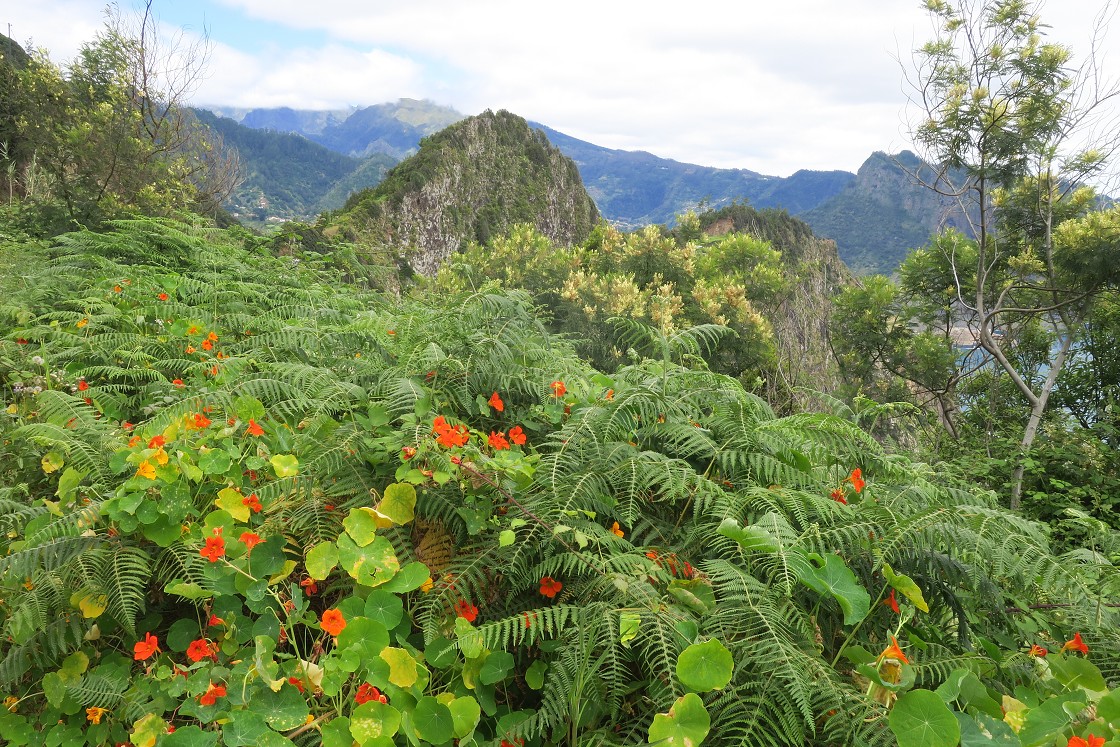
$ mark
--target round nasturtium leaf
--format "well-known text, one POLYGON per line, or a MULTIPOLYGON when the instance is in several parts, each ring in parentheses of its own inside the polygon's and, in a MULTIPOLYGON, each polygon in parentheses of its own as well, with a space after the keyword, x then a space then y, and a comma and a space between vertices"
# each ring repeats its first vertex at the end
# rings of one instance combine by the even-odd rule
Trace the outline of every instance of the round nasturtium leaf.
POLYGON ((216 506, 230 514, 236 521, 244 523, 248 522, 250 514, 250 508, 245 502, 245 496, 238 490, 231 488, 224 488, 218 492, 217 497, 214 502, 216 506))
POLYGON ((378 657, 383 649, 389 645, 389 631, 379 622, 363 617, 355 617, 347 621, 346 627, 342 630, 337 639, 339 651, 352 651, 364 658, 378 657))
POLYGON ((381 501, 377 507, 377 511, 397 525, 405 524, 413 520, 417 496, 413 485, 406 483, 395 483, 386 487, 381 501))
POLYGON ((648 742, 661 744, 667 747, 695 747, 706 737, 710 729, 710 717, 698 695, 694 693, 688 693, 677 700, 666 714, 656 714, 649 730, 648 742))
POLYGON ((515 660, 513 656, 507 652, 503 651, 494 651, 487 657, 480 671, 480 679, 482 683, 487 685, 494 684, 504 679, 515 664, 515 660))
POLYGON ((292 687, 284 687, 275 692, 269 689, 265 689, 255 695, 252 702, 253 712, 263 716, 268 723, 273 729, 284 731, 295 728, 305 723, 309 710, 307 703, 297 689, 292 687))
POLYGON ((311 580, 322 580, 326 578, 338 563, 339 556, 337 547, 332 541, 327 541, 318 544, 307 553, 306 560, 306 567, 311 580))
POLYGON ((269 460, 275 471, 277 477, 283 478, 296 476, 299 472, 298 465, 298 460, 294 455, 288 454, 274 455, 269 460))
POLYGON ((378 586, 392 578, 400 568, 399 560, 391 543, 384 537, 377 536, 367 545, 363 547, 356 544, 347 534, 339 535, 337 542, 339 553, 339 565, 360 584, 367 586, 378 586))
POLYGON ((229 454, 223 449, 213 449, 199 456, 198 466, 205 474, 212 475, 218 475, 225 474, 233 464, 229 454))
POLYGON ((404 614, 403 600, 398 595, 379 589, 375 589, 370 593, 365 602, 364 611, 364 616, 382 623, 387 629, 391 630, 397 626, 403 618, 404 614))
POLYGON ((435 698, 430 696, 423 696, 417 703, 412 715, 412 720, 418 736, 422 739, 432 744, 441 744, 453 738, 454 732, 454 721, 450 709, 435 698))
POLYGON ((389 666, 389 682, 397 687, 406 688, 410 687, 416 683, 418 675, 417 662, 407 650, 393 647, 387 647, 382 649, 379 655, 389 666))
POLYGON ((349 730, 354 739, 360 744, 364 744, 370 740, 381 737, 390 737, 396 734, 401 722, 400 712, 392 706, 375 701, 369 701, 356 707, 350 714, 349 730))
POLYGON ((690 645, 680 654, 677 664, 677 675, 682 684, 696 692, 705 692, 725 687, 730 681, 734 667, 733 657, 718 639, 711 639, 705 642, 690 645))
POLYGON ((456 739, 463 739, 470 735, 479 723, 481 712, 480 704, 471 696, 462 696, 454 699, 447 703, 453 719, 453 734, 456 739))
POLYGON ((217 732, 203 731, 200 727, 192 725, 178 728, 172 733, 165 735, 160 744, 169 747, 213 747, 217 744, 218 736, 217 732))
POLYGON ((376 536, 376 532, 379 527, 377 517, 370 509, 363 507, 352 509, 343 522, 344 529, 359 547, 364 547, 372 542, 376 536))
POLYGON ((889 727, 896 737, 899 747, 954 747, 960 739, 960 726, 956 718, 938 694, 928 690, 918 689, 902 694, 891 711, 888 721, 889 727))

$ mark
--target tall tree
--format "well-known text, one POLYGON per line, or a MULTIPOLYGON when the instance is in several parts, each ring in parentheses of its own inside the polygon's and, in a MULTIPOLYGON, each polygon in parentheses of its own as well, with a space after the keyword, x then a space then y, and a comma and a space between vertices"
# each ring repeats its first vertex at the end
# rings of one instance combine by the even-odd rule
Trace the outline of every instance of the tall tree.
POLYGON ((921 117, 911 130, 925 160, 939 167, 927 186, 958 199, 976 237, 975 252, 944 254, 951 268, 956 303, 977 343, 1016 386, 1030 408, 1020 439, 1020 461, 1012 479, 1011 507, 1019 507, 1025 453, 1030 449, 1054 387, 1089 311, 1093 297, 1116 279, 1108 263, 1098 260, 1117 243, 1103 225, 1116 223, 1114 217, 1092 215, 1098 204, 1085 182, 1100 174, 1120 141, 1116 128, 1097 130, 1118 92, 1115 84, 1103 79, 1094 54, 1076 68, 1069 48, 1046 42, 1036 3, 1023 0, 926 0, 937 27, 937 37, 916 51, 914 69, 908 76, 921 117), (1041 326, 1055 335, 1044 377, 1030 378, 1010 353, 1020 331, 1041 326))

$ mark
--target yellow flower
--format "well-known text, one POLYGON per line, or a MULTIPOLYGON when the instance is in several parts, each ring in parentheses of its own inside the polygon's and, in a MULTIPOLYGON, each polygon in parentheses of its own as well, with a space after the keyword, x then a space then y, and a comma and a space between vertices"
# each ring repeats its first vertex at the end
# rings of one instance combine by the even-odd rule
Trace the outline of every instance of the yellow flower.
POLYGON ((88 318, 83 318, 76 323, 76 327, 80 329, 88 325, 89 321, 88 318))
POLYGON ((156 477, 155 467, 149 462, 146 460, 140 463, 136 476, 154 480, 156 477))
POLYGON ((87 707, 86 712, 88 721, 94 724, 100 724, 102 716, 106 714, 109 710, 99 707, 87 707))
POLYGON ((19 699, 15 696, 9 696, 4 699, 3 704, 5 708, 11 712, 16 712, 19 699))
POLYGON ((420 590, 421 592, 426 593, 430 592, 434 586, 433 578, 428 577, 426 581, 421 585, 420 590))
MULTIPOLYGON (((160 447, 152 456, 160 466, 168 465, 169 457, 163 447, 160 447)), ((154 476, 154 469, 153 471, 153 478, 154 476)))
POLYGON ((622 538, 626 535, 623 530, 621 530, 619 523, 616 521, 614 521, 610 531, 618 537, 622 538))

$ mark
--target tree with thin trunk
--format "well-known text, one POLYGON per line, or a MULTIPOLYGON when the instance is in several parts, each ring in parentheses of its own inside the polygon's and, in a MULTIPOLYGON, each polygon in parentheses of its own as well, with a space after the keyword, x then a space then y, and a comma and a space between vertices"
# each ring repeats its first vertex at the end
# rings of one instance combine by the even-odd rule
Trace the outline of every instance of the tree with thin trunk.
POLYGON ((975 253, 946 255, 953 272, 957 314, 996 367, 1008 376, 1029 406, 1011 486, 1010 507, 1019 507, 1025 458, 1033 443, 1051 395, 1080 333, 1095 296, 1115 282, 1114 271, 1100 258, 1117 247, 1115 209, 1104 211, 1089 182, 1102 180, 1109 158, 1120 143, 1116 119, 1117 83, 1104 77, 1099 50, 1112 6, 1102 11, 1089 57, 1077 67, 1070 49, 1047 41, 1036 3, 1019 0, 926 0, 937 29, 936 37, 915 52, 913 69, 905 73, 919 117, 910 129, 926 163, 935 164, 934 175, 922 174, 925 185, 957 200, 975 239, 975 253), (1048 362, 1030 371, 1014 353, 1020 332, 1041 328, 1054 337, 1048 362))

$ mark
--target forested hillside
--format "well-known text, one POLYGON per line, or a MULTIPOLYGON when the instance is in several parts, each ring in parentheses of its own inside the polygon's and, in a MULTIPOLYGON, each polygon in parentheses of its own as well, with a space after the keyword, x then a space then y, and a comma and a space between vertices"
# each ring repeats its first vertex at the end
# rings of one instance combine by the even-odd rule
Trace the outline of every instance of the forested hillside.
MULTIPOLYGON (((65 70, 34 49, 0 60, 0 133, 5 140, 0 235, 0 743, 17 747, 132 745, 136 747, 625 747, 873 747, 1109 747, 1120 742, 1120 462, 1117 458, 1120 209, 1099 199, 1086 178, 1106 171, 1110 142, 1085 150, 1075 133, 1095 90, 1021 2, 930 3, 938 35, 916 58, 929 109, 915 138, 942 191, 968 197, 969 233, 942 231, 904 259, 896 278, 851 275, 831 242, 785 211, 735 202, 629 232, 600 219, 574 164, 516 114, 489 111, 436 132, 379 183, 317 218, 258 234, 217 207, 239 185, 218 130, 193 117, 149 64, 151 15, 130 26, 117 12, 65 70)), ((291 140, 275 167, 317 151, 291 140)))

